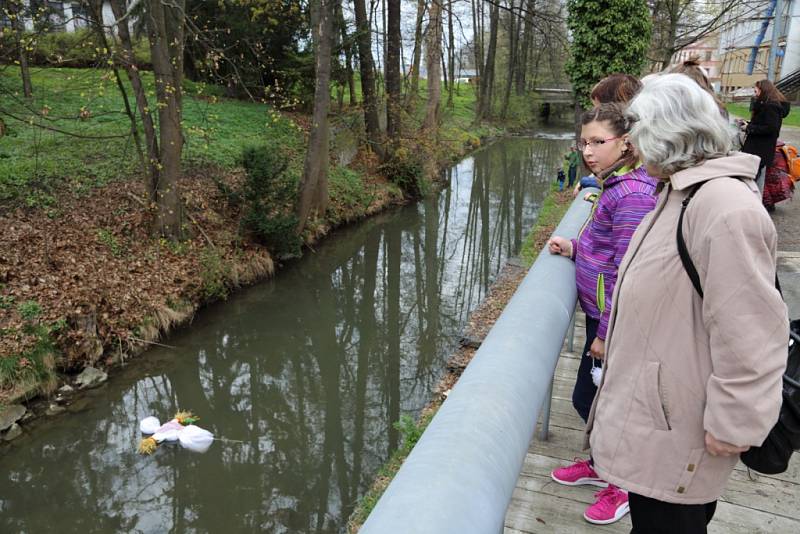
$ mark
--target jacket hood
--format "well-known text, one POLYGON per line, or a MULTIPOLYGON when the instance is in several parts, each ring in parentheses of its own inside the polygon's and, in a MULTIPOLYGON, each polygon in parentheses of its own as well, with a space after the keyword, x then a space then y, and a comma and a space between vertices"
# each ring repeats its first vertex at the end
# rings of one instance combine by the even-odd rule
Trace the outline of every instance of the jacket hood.
POLYGON ((782 117, 785 118, 789 115, 790 109, 790 103, 788 101, 784 101, 780 103, 781 105, 782 117))
POLYGON ((654 178, 648 175, 643 165, 640 165, 633 169, 629 168, 623 168, 612 174, 603 180, 603 188, 607 188, 616 184, 624 180, 633 180, 653 186, 657 186, 657 180, 654 178))
POLYGON ((681 190, 696 184, 716 178, 728 177, 753 180, 757 174, 760 163, 760 157, 739 152, 732 152, 727 156, 707 160, 694 167, 677 172, 671 176, 670 181, 674 189, 681 190))

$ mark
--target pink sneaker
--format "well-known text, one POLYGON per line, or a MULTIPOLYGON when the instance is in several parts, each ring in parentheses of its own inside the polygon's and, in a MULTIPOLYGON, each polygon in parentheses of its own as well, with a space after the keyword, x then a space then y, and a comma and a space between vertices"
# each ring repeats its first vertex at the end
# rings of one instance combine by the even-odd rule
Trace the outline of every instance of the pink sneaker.
POLYGON ((588 460, 581 460, 575 457, 575 463, 569 466, 558 468, 551 472, 551 478, 555 481, 561 484, 570 486, 585 485, 592 485, 604 488, 608 486, 608 483, 602 480, 595 471, 588 460))
POLYGON ((609 485, 607 488, 595 494, 596 499, 595 503, 588 507, 584 514, 585 520, 591 523, 604 525, 616 522, 626 515, 629 511, 628 496, 627 492, 613 485, 609 485))

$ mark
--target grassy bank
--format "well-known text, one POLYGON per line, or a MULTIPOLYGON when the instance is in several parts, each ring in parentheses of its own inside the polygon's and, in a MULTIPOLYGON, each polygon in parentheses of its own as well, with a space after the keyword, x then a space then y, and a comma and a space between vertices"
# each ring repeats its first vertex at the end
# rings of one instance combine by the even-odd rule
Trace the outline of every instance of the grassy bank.
MULTIPOLYGON (((5 229, 0 236, 0 403, 52 390, 58 383, 57 371, 76 372, 89 365, 105 367, 144 350, 171 328, 187 320, 204 304, 227 297, 232 290, 271 275, 277 267, 270 248, 243 230, 243 208, 239 199, 249 174, 241 165, 243 148, 256 145, 287 160, 281 181, 294 194, 302 171, 309 116, 284 112, 266 104, 223 99, 218 88, 187 83, 185 87, 183 125, 185 134, 184 173, 180 186, 187 217, 187 240, 173 244, 152 236, 138 161, 122 99, 111 74, 97 69, 33 69, 34 99, 28 103, 15 93, 19 81, 13 68, 0 71, 4 102, 1 108, 8 132, 0 141, 0 224, 5 229)), ((425 106, 422 96, 416 113, 405 117, 404 150, 434 177, 439 165, 459 158, 487 138, 521 126, 529 115, 514 107, 515 123, 474 125, 474 91, 464 89, 450 108, 444 106, 437 140, 417 134, 425 106)), ((338 165, 333 157, 329 175, 331 203, 324 218, 310 222, 308 240, 318 239, 336 226, 365 217, 403 200, 401 189, 387 179, 373 154, 359 151, 348 165, 338 165)), ((331 121, 350 131, 357 145, 362 137, 360 109, 343 109, 331 121)), ((152 76, 142 73, 152 94, 152 76)), ((529 105, 520 99, 515 105, 529 105)))
MULTIPOLYGON (((476 349, 468 347, 460 347, 450 359, 448 366, 448 372, 437 387, 430 402, 422 412, 417 422, 405 415, 395 426, 404 434, 404 440, 402 445, 381 468, 368 492, 360 499, 348 523, 348 533, 355 534, 359 530, 417 442, 446 397, 446 392, 454 386, 463 370, 475 354, 476 349), (458 369, 454 373, 449 369, 458 369)), ((554 184, 538 215, 536 223, 525 239, 519 255, 529 267, 535 260, 550 235, 569 207, 572 201, 572 195, 570 191, 559 192, 554 184)), ((517 273, 501 274, 484 301, 473 313, 468 323, 481 322, 477 326, 482 330, 487 331, 499 315, 528 269, 519 269, 517 273), (491 308, 493 312, 485 313, 491 308)))
MULTIPOLYGON (((749 119, 751 115, 749 108, 749 103, 732 103, 725 106, 729 113, 738 117, 745 119, 749 119)), ((789 115, 783 119, 783 125, 800 127, 800 109, 797 107, 793 107, 790 111, 789 115)))

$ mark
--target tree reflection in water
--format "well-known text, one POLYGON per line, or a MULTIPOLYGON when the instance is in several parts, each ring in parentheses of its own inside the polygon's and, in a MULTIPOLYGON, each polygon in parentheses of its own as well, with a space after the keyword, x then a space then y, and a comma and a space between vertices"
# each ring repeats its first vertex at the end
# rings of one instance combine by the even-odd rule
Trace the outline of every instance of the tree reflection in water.
POLYGON ((392 425, 403 413, 416 414, 427 402, 471 310, 476 306, 507 257, 516 253, 545 196, 566 141, 517 139, 498 142, 449 170, 452 185, 435 198, 368 220, 342 232, 268 282, 250 289, 202 312, 191 325, 168 340, 178 350, 154 349, 92 396, 91 409, 37 424, 37 430, 2 451, 0 462, 0 532, 145 532, 342 532, 353 505, 401 438, 392 425), (150 414, 166 419, 179 408, 195 410, 203 426, 222 439, 201 456, 166 444, 150 457, 137 456, 138 419, 150 414))

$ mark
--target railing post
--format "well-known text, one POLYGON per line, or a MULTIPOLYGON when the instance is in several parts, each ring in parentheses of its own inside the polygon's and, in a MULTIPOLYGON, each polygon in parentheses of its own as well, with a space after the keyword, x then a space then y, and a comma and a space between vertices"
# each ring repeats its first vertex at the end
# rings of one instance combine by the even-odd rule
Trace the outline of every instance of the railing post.
MULTIPOLYGON (((545 253, 540 255, 446 400, 361 528, 361 534, 449 534, 502 532, 506 512, 543 405, 547 403, 555 369, 576 306, 575 265, 570 259, 545 253)), ((592 206, 581 197, 574 201, 555 231, 565 238, 576 237, 592 206)))
POLYGON ((552 396, 554 379, 554 375, 551 380, 542 410, 540 438, 541 441, 547 441, 549 437, 549 425, 551 412, 552 396))
POLYGON ((573 313, 570 324, 568 328, 568 335, 567 348, 569 352, 574 352, 574 341, 576 318, 577 313, 573 313))

